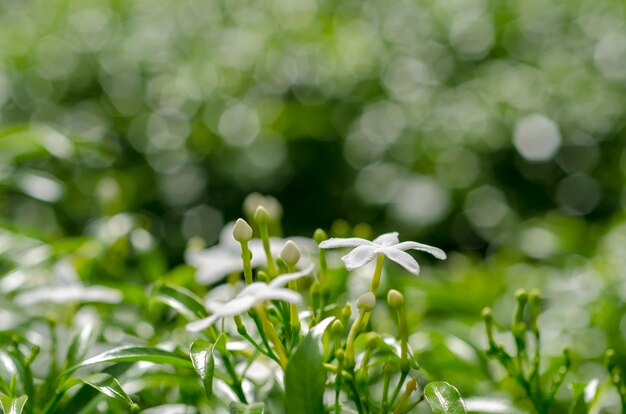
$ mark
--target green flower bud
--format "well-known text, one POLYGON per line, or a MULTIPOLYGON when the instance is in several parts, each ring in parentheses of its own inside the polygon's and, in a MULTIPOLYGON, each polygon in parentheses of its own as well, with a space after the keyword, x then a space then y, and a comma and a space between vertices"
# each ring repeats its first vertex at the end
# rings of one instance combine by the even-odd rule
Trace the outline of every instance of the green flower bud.
POLYGON ((261 205, 259 206, 258 206, 254 214, 254 219, 259 225, 268 223, 270 219, 270 216, 266 208, 261 205))
POLYGON ((390 289, 387 296, 387 301, 390 307, 395 309, 400 307, 404 305, 405 301, 405 299, 401 292, 398 291, 394 289, 390 289))
POLYGON ((289 266, 295 266, 298 262, 301 256, 300 250, 297 246, 293 241, 289 240, 285 244, 282 249, 280 256, 289 266))
POLYGON ((346 304, 342 309, 341 313, 341 317, 344 319, 348 319, 350 318, 352 314, 352 310, 350 305, 348 304, 346 304))
POLYGON ((322 242, 323 241, 328 239, 328 235, 327 234, 323 229, 319 228, 315 230, 313 237, 314 241, 318 244, 322 242))
POLYGON ((241 335, 245 335, 247 332, 241 316, 237 315, 234 317, 234 321, 236 325, 237 332, 241 335))
POLYGON ((373 350, 377 348, 379 344, 379 337, 376 333, 372 332, 369 332, 367 336, 367 347, 373 350))
POLYGON ((383 369, 384 374, 388 375, 392 375, 396 372, 398 368, 397 365, 393 362, 391 361, 389 361, 384 364, 383 369))
POLYGON ((345 351, 342 349, 338 349, 335 354, 335 358, 340 362, 344 360, 345 356, 345 351))
POLYGON ((257 279, 262 282, 268 283, 270 280, 269 276, 266 271, 260 270, 257 273, 257 279))
POLYGON ((528 299, 528 293, 523 289, 517 289, 514 294, 516 299, 520 304, 524 305, 527 303, 528 299))
POLYGON ((357 301, 357 306, 361 311, 370 312, 373 310, 376 304, 376 299, 375 295, 371 292, 366 292, 359 297, 357 301))
POLYGON ((336 319, 331 325, 331 332, 333 336, 338 337, 342 336, 344 332, 344 326, 342 322, 340 320, 336 319))
POLYGON ((252 239, 253 234, 253 230, 246 221, 240 218, 235 222, 233 229, 233 235, 236 240, 241 243, 246 242, 252 239))

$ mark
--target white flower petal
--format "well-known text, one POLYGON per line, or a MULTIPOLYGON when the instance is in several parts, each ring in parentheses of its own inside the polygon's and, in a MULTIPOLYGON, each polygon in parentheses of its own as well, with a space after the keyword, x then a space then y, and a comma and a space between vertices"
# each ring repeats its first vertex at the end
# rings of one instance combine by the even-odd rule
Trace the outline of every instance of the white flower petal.
POLYGON ((372 260, 376 255, 376 247, 369 245, 363 245, 355 248, 348 254, 341 258, 348 270, 353 270, 362 266, 366 264, 372 260))
POLYGON ((435 257, 442 260, 446 260, 446 253, 442 250, 438 248, 424 244, 411 241, 407 241, 405 242, 399 243, 392 246, 395 250, 396 249, 404 251, 411 249, 428 252, 435 257))
POLYGON ((215 323, 222 316, 214 315, 189 323, 185 327, 188 332, 196 333, 202 331, 206 329, 215 323))
POLYGON ((244 287, 235 297, 236 298, 240 298, 244 296, 254 296, 257 292, 267 288, 268 284, 261 282, 255 282, 251 284, 244 287))
POLYGON ((254 304, 259 303, 268 300, 279 300, 291 303, 297 304, 302 302, 302 296, 298 293, 289 289, 283 288, 272 288, 258 293, 254 298, 254 304))
POLYGON ((237 297, 230 301, 223 303, 215 302, 211 302, 207 304, 208 310, 212 312, 213 315, 219 315, 220 317, 231 316, 237 315, 246 311, 250 309, 255 303, 254 296, 248 295, 249 296, 237 297))
POLYGON ((336 318, 332 316, 329 316, 321 321, 316 325, 312 328, 310 332, 312 336, 316 338, 321 337, 330 325, 336 318))
POLYGON ((287 285, 291 281, 299 279, 306 276, 310 275, 314 268, 313 263, 304 269, 298 272, 284 274, 279 276, 274 279, 269 283, 269 287, 283 287, 287 285))
POLYGON ((389 232, 391 233, 386 233, 379 236, 375 239, 374 238, 373 243, 378 245, 381 246, 390 246, 399 242, 398 235, 400 234, 397 232, 389 232))
POLYGON ((389 247, 378 250, 391 260, 399 264, 409 272, 415 275, 419 275, 420 269, 419 265, 415 259, 409 254, 405 252, 392 247, 389 247))
POLYGON ((360 238, 331 238, 323 241, 319 244, 319 248, 323 249, 327 249, 349 247, 355 247, 367 245, 373 245, 373 243, 367 240, 360 238))

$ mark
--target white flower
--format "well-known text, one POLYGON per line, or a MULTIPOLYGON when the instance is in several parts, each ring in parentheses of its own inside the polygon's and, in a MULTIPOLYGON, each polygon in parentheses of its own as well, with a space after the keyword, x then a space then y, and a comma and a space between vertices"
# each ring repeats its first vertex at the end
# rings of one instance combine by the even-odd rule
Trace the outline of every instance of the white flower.
POLYGON ((400 243, 397 232, 383 234, 372 241, 360 238, 331 238, 320 243, 319 248, 326 249, 348 247, 355 248, 349 253, 341 258, 348 270, 353 270, 365 265, 374 259, 377 254, 382 254, 403 267, 409 272, 415 275, 419 274, 420 268, 416 260, 405 251, 412 249, 428 252, 440 260, 446 259, 446 254, 441 249, 412 241, 408 241, 400 243))
MULTIPOLYGON (((186 262, 197 269, 196 274, 196 280, 203 284, 212 284, 218 282, 229 274, 243 271, 243 263, 241 257, 241 245, 233 238, 233 229, 234 223, 230 223, 225 226, 220 235, 219 244, 210 248, 201 250, 188 250, 185 254, 186 262)), ((311 239, 300 237, 285 239, 271 237, 270 246, 273 255, 277 258, 286 240, 293 240, 305 253, 314 251, 315 245, 311 239)), ((251 239, 248 244, 249 249, 252 254, 251 264, 253 268, 264 266, 267 262, 261 239, 251 239)), ((303 255, 298 264, 299 267, 305 267, 309 262, 307 258, 303 255)))
POLYGON ((279 300, 291 303, 299 303, 303 300, 300 294, 284 287, 288 282, 310 275, 315 266, 311 265, 302 271, 280 275, 268 283, 260 282, 256 282, 248 285, 237 294, 232 300, 225 302, 214 300, 207 303, 207 309, 212 313, 209 317, 186 324, 186 329, 191 332, 198 332, 207 328, 222 318, 237 315, 247 311, 258 304, 268 300, 279 300))

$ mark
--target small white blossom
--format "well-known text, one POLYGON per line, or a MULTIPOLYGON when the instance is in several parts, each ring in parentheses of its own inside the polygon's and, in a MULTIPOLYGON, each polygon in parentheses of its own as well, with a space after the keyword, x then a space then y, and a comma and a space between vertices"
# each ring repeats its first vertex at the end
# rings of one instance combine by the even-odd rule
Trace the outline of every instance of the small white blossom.
POLYGON ((441 260, 446 259, 446 254, 441 249, 427 245, 411 241, 399 242, 398 236, 397 232, 383 234, 372 241, 360 238, 331 238, 320 243, 319 247, 323 249, 350 247, 355 248, 349 253, 341 258, 348 270, 353 270, 365 265, 374 259, 377 254, 382 254, 391 260, 397 263, 414 275, 418 275, 420 271, 419 265, 415 259, 405 251, 410 249, 424 251, 429 253, 441 260))
POLYGON ((192 322, 186 325, 186 329, 191 332, 199 332, 209 327, 221 318, 233 316, 240 314, 247 311, 258 304, 268 300, 279 300, 291 303, 299 303, 303 300, 299 293, 284 287, 291 281, 310 275, 315 266, 311 265, 302 271, 280 275, 268 283, 260 282, 255 282, 247 286, 238 293, 232 300, 225 302, 214 300, 207 303, 207 309, 212 313, 209 317, 192 322))

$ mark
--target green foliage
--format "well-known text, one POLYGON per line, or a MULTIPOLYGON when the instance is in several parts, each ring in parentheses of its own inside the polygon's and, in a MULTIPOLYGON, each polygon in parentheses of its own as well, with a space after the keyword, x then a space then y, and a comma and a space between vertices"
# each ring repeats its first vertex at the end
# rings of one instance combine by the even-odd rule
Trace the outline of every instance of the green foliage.
POLYGON ((0 404, 5 414, 22 414, 23 411, 28 399, 28 395, 24 395, 15 398, 4 396, 0 396, 0 404))
POLYGON ((191 362, 180 355, 158 348, 154 348, 131 346, 125 346, 116 348, 97 355, 69 368, 66 372, 71 372, 83 367, 102 363, 121 362, 131 363, 136 362, 150 362, 160 364, 168 364, 176 367, 191 368, 191 362))
POLYGON ((318 348, 317 342, 312 336, 307 336, 298 346, 289 360, 285 376, 286 412, 297 414, 319 414, 324 412, 323 403, 323 398, 325 386, 326 376, 322 365, 323 361, 318 348))
POLYGON ((424 395, 434 414, 465 414, 466 412, 464 403, 457 389, 446 382, 432 382, 427 384, 424 390, 424 395))
POLYGON ((225 336, 221 334, 213 344, 203 339, 199 339, 193 342, 189 351, 191 361, 195 370, 202 380, 206 397, 211 400, 213 394, 213 381, 215 366, 214 353, 216 349, 220 349, 223 351, 225 340, 225 336))

